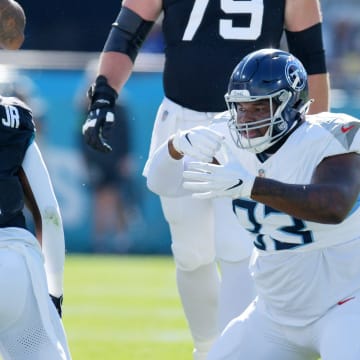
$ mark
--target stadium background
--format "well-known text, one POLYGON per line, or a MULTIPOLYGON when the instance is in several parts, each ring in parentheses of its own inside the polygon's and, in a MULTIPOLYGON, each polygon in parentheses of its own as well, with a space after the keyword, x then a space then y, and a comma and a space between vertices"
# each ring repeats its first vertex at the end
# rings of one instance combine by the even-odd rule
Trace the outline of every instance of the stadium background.
MULTIPOLYGON (((104 6, 102 2, 55 0, 50 2, 42 0, 19 0, 27 15, 26 38, 21 52, 2 51, 2 63, 17 68, 34 82, 38 95, 46 101, 46 130, 42 140, 42 146, 62 212, 65 226, 67 248, 68 252, 90 252, 89 240, 92 226, 89 210, 92 206, 78 144, 80 125, 75 105, 75 96, 84 78, 84 70, 88 61, 97 58, 106 38, 111 23, 117 16, 120 0, 107 0, 104 6)), ((162 90, 161 76, 163 57, 159 49, 152 47, 149 41, 136 62, 135 72, 125 87, 130 112, 133 150, 137 175, 134 180, 141 199, 141 215, 130 230, 130 245, 126 251, 133 253, 148 253, 165 254, 170 252, 170 244, 168 228, 163 218, 158 198, 147 190, 141 174, 147 155, 152 126, 156 111, 163 95, 162 90)), ((360 90, 360 22, 357 16, 360 6, 357 0, 347 0, 338 5, 335 0, 322 0, 324 18, 324 37, 332 83, 332 110, 348 112, 356 116, 360 116, 360 106, 358 101, 360 90)))

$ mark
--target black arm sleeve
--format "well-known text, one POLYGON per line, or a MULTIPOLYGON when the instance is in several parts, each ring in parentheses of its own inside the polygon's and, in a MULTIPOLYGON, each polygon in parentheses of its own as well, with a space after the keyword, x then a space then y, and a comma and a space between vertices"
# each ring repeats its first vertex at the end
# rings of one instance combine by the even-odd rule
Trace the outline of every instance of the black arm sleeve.
POLYGON ((286 35, 289 51, 291 53, 299 59, 303 64, 306 70, 309 75, 327 73, 325 53, 322 36, 322 24, 318 23, 307 29, 297 32, 291 32, 286 29, 286 35))
POLYGON ((154 23, 154 22, 145 20, 131 10, 125 7, 123 7, 120 11, 116 21, 112 24, 112 28, 110 32, 104 47, 103 52, 108 52, 113 51, 127 54, 134 63, 138 52, 151 29, 154 23))

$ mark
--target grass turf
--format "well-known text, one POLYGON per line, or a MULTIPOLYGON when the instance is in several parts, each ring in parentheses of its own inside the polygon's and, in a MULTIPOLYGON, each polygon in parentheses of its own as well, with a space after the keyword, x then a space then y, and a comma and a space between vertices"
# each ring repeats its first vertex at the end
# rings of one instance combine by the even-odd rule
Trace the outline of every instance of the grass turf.
POLYGON ((142 359, 151 360, 191 360, 192 345, 190 335, 176 289, 174 264, 171 257, 135 256, 100 256, 68 255, 65 266, 65 279, 64 314, 63 319, 73 360, 120 360, 138 360, 142 359))

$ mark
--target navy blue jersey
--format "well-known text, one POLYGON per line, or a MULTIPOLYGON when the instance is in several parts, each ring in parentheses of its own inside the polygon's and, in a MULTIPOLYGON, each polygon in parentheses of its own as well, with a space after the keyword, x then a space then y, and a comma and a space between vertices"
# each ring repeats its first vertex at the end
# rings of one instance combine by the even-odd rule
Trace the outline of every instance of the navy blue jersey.
POLYGON ((22 187, 18 175, 18 173, 24 158, 27 149, 34 137, 35 128, 33 123, 31 110, 22 102, 16 98, 10 97, 0 97, 0 193, 0 227, 13 226, 25 227, 24 217, 22 213, 24 205, 24 197, 22 187))
POLYGON ((268 47, 279 48, 284 26, 284 16, 285 0, 163 0, 164 19, 163 24, 163 31, 165 43, 165 49, 164 90, 167 97, 178 104, 197 111, 208 112, 219 112, 227 109, 224 98, 231 73, 238 62, 247 54, 255 50, 268 47))

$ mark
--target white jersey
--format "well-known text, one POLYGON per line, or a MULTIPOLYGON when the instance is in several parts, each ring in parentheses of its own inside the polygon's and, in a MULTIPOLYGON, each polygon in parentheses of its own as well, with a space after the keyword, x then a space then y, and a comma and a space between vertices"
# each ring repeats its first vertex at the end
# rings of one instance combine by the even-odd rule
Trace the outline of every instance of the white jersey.
MULTIPOLYGON (((322 224, 298 219, 251 199, 235 199, 233 203, 239 222, 253 235, 255 248, 250 266, 252 274, 255 279, 260 302, 265 308, 266 314, 279 323, 298 326, 305 325, 319 318, 331 307, 360 288, 360 203, 358 199, 348 216, 342 223, 335 225, 322 224)), ((244 150, 239 150, 239 159, 246 169, 253 174, 263 176, 289 184, 309 184, 315 169, 324 158, 334 155, 360 151, 360 121, 345 114, 323 113, 315 115, 307 116, 307 120, 291 135, 280 149, 263 163, 259 161, 256 155, 244 150)))

